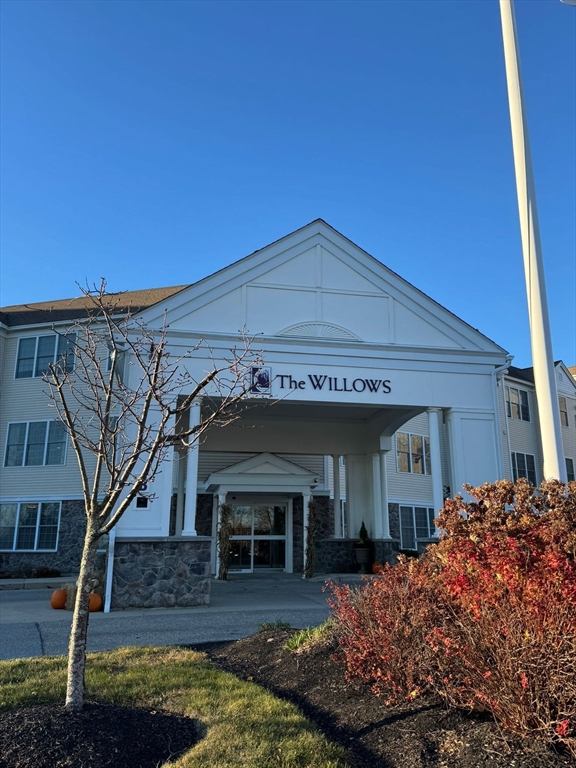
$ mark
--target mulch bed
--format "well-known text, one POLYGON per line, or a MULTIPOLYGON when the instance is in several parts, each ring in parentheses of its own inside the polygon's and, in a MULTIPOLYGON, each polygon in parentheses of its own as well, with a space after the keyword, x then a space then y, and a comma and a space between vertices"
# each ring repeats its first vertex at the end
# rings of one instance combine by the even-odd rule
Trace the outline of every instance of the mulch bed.
POLYGON ((242 679, 256 682, 279 696, 292 702, 331 740, 344 746, 351 755, 350 763, 357 768, 569 768, 576 766, 576 762, 568 754, 561 754, 534 740, 522 739, 503 733, 490 717, 472 715, 447 708, 440 699, 428 697, 395 707, 387 707, 363 683, 351 684, 345 680, 343 665, 332 658, 335 648, 327 645, 304 652, 294 653, 283 648, 291 632, 272 629, 235 642, 194 646, 199 650, 205 651, 217 667, 230 672, 242 679))
POLYGON ((72 715, 65 712, 63 706, 47 705, 14 710, 0 714, 0 768, 153 768, 191 748, 200 738, 197 720, 162 711, 125 707, 101 703, 87 702, 80 714, 72 715))
MULTIPOLYGON (((271 630, 237 641, 192 646, 197 650, 205 651, 216 667, 263 686, 278 696, 294 703, 329 739, 347 748, 352 768, 575 768, 576 762, 569 755, 557 752, 539 742, 504 734, 492 719, 449 709, 437 698, 425 697, 401 706, 387 707, 363 683, 350 683, 345 680, 343 665, 333 658, 335 648, 329 645, 317 646, 306 652, 294 653, 283 648, 291 633, 284 630, 271 630)), ((199 724, 195 720, 167 712, 87 702, 82 713, 75 716, 67 714, 61 706, 50 705, 19 709, 0 714, 0 768, 153 768, 189 749, 201 738, 199 724)))

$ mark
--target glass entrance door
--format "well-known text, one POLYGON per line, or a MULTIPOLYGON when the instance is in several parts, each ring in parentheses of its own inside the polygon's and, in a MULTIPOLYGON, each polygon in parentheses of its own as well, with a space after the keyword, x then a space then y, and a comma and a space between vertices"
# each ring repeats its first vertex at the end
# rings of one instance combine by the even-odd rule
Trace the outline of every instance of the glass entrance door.
POLYGON ((231 535, 231 551, 228 569, 239 571, 250 571, 272 569, 286 569, 286 526, 287 504, 232 504, 231 509, 232 530, 231 535))

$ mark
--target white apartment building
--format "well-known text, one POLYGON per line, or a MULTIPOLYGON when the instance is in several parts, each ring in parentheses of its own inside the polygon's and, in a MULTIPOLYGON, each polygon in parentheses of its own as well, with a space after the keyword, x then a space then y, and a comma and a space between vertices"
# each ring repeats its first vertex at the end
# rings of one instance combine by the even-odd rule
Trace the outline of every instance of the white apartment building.
MULTIPOLYGON (((185 567, 187 578, 204 577, 216 564, 215 539, 218 509, 223 502, 232 506, 234 531, 231 570, 267 572, 274 569, 302 572, 307 509, 311 499, 317 509, 316 571, 343 572, 354 570, 353 544, 364 521, 374 545, 374 559, 394 561, 397 551, 422 549, 435 535, 433 520, 446 495, 458 493, 464 485, 524 476, 537 484, 542 480, 542 462, 532 370, 513 368, 509 354, 319 219, 196 284, 123 293, 121 302, 150 328, 160 327, 166 317, 170 347, 175 353, 204 338, 217 358, 225 356, 243 327, 258 337, 265 363, 254 375, 254 398, 240 420, 208 432, 198 449, 183 455, 175 451, 145 498, 138 499, 118 524, 112 544, 116 594, 129 584, 130 597, 116 599, 117 605, 188 604, 169 588, 159 596, 161 561, 170 547, 195 554, 185 567), (137 595, 140 576, 153 582, 137 595), (142 551, 152 557, 148 578, 142 551)), ((48 566, 72 573, 77 567, 83 530, 81 491, 75 457, 49 406, 41 376, 47 362, 62 354, 64 342, 54 333, 87 314, 84 300, 76 298, 0 309, 0 444, 3 448, 0 482, 0 572, 48 566)), ((556 373, 568 476, 573 480, 576 461, 576 383, 569 369, 558 361, 556 373)), ((185 363, 198 378, 209 362, 200 355, 185 363)), ((190 420, 197 419, 201 404, 191 409, 190 420)))

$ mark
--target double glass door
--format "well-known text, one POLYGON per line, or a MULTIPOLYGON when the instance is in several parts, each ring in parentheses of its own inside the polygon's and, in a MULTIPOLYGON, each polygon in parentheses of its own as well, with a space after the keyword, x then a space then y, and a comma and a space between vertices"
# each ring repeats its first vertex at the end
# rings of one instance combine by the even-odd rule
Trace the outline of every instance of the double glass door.
POLYGON ((287 504, 268 504, 230 504, 232 521, 231 542, 231 550, 229 564, 229 570, 248 571, 286 568, 286 526, 287 504))

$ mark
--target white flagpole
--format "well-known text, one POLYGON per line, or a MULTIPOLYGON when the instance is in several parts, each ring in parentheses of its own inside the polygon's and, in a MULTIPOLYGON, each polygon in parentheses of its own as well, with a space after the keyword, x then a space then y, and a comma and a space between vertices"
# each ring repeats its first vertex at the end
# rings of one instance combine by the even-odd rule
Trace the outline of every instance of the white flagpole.
POLYGON ((500 6, 510 113, 515 170, 526 283, 536 396, 538 404, 545 479, 558 479, 567 481, 556 384, 540 237, 528 131, 524 105, 513 4, 512 0, 500 0, 500 6))

